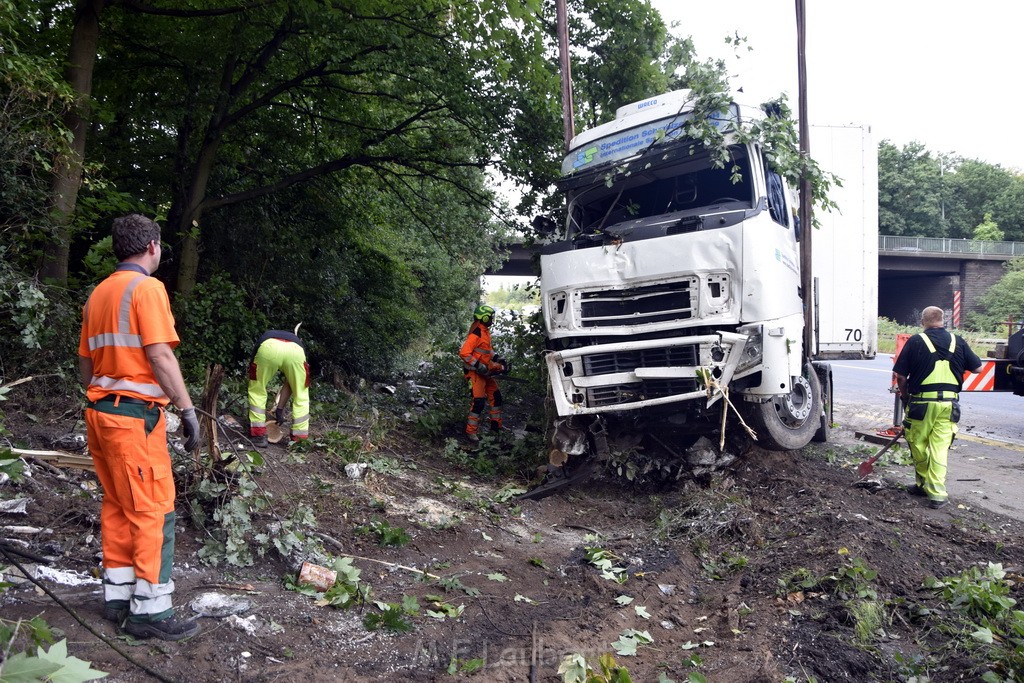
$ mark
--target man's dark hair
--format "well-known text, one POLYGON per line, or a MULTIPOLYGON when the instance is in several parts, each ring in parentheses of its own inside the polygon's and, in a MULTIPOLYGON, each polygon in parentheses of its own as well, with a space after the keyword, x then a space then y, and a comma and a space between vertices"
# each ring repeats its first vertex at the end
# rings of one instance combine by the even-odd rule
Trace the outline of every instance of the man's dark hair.
POLYGON ((150 242, 155 241, 160 242, 160 226, 154 221, 139 214, 130 214, 113 221, 112 235, 113 249, 116 258, 121 261, 146 251, 150 242))

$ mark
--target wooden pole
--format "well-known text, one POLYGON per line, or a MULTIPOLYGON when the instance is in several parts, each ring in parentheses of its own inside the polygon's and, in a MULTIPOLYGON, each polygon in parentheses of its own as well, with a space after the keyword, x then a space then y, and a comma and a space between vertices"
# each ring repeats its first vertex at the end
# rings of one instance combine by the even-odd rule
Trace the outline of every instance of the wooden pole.
MULTIPOLYGON (((816 355, 813 331, 814 327, 812 254, 813 224, 811 187, 804 168, 801 172, 799 191, 800 195, 799 216, 801 229, 800 259, 802 296, 804 307, 804 328, 803 343, 805 356, 810 358, 816 355)), ((798 77, 798 107, 800 150, 801 159, 805 164, 810 158, 809 128, 807 98, 805 18, 805 0, 795 0, 796 8, 798 77)))
POLYGON ((574 109, 572 93, 572 83, 566 0, 556 0, 557 29, 559 50, 559 62, 560 66, 564 137, 564 146, 568 151, 571 140, 574 136, 574 109))

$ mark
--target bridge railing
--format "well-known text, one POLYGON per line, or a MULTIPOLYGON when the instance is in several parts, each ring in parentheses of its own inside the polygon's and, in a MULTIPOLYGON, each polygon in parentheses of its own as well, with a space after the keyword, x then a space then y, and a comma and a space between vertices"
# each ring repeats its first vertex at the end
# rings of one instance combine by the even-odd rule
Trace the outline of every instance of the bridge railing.
POLYGON ((879 251, 943 253, 948 254, 971 254, 1015 257, 1024 255, 1024 242, 1017 242, 974 240, 958 238, 940 238, 879 235, 879 251))

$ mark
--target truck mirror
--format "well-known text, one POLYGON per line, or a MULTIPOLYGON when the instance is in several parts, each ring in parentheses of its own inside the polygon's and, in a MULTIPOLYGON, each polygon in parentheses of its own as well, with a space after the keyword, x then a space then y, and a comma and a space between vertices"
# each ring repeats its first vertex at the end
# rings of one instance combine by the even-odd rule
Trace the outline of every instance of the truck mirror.
POLYGON ((552 218, 546 215, 537 215, 531 220, 531 225, 538 235, 544 237, 548 237, 554 234, 557 230, 557 224, 552 218))

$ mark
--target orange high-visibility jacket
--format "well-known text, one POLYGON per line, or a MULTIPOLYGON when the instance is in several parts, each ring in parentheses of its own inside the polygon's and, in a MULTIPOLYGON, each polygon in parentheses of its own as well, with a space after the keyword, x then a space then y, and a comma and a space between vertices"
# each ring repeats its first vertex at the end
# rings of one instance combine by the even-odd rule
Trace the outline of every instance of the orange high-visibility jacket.
POLYGON ((173 349, 179 342, 165 287, 160 281, 133 270, 117 270, 97 286, 83 308, 83 322, 78 354, 92 359, 93 373, 87 391, 88 401, 96 401, 110 394, 119 394, 166 405, 169 401, 156 379, 144 347, 156 343, 168 343, 173 349))
POLYGON ((493 361, 493 350, 491 344, 491 336, 488 328, 478 321, 474 321, 469 331, 468 335, 459 352, 460 357, 464 360, 466 372, 474 371, 474 361, 480 360, 487 368, 493 361))

